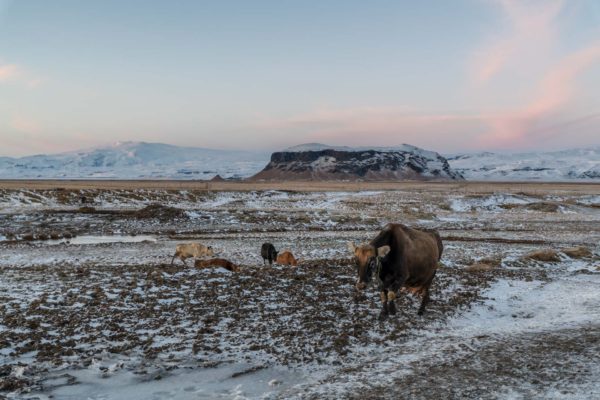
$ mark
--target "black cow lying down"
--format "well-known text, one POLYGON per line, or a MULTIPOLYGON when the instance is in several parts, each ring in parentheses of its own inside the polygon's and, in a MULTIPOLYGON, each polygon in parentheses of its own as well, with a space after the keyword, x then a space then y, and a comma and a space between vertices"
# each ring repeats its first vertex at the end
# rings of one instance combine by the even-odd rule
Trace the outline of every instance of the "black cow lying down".
POLYGON ((429 289, 436 273, 438 262, 442 256, 443 247, 441 239, 437 231, 414 229, 401 224, 389 224, 368 244, 358 246, 349 242, 349 248, 356 258, 358 269, 358 279, 355 287, 359 290, 364 290, 374 274, 378 283, 383 308, 380 314, 381 319, 396 313, 395 300, 397 293, 402 287, 421 296, 422 300, 418 313, 422 315, 429 300, 429 289))

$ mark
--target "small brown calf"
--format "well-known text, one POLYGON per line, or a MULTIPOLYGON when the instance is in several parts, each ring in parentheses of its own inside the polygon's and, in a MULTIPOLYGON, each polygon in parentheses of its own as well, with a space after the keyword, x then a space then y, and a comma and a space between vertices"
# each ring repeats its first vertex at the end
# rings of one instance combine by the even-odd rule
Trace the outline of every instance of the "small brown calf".
POLYGON ((202 260, 196 260, 194 264, 196 268, 201 268, 199 269, 214 267, 221 267, 230 271, 235 272, 240 272, 240 267, 228 260, 221 258, 212 258, 214 259, 202 260))
POLYGON ((290 251, 284 251, 280 253, 279 253, 276 260, 276 263, 282 265, 286 265, 297 266, 298 261, 297 260, 290 251))

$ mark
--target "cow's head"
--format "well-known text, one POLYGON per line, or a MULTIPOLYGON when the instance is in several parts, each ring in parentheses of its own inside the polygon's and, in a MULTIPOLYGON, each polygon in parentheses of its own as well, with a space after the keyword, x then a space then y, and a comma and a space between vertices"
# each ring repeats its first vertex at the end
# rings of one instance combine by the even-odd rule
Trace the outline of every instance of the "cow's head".
POLYGON ((212 247, 210 246, 208 246, 206 251, 206 255, 209 256, 214 256, 214 251, 212 247))
POLYGON ((365 244, 357 246, 351 242, 347 244, 349 249, 353 254, 356 261, 358 279, 355 286, 359 290, 365 289, 372 278, 373 273, 376 268, 378 258, 382 258, 389 253, 390 247, 386 245, 378 248, 368 244, 365 244))

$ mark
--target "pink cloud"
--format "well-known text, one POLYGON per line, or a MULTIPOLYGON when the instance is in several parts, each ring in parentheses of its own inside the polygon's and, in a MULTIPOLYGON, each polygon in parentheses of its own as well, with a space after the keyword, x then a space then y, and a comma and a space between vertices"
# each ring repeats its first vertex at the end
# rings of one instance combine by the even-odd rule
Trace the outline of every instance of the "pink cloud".
POLYGON ((549 48, 555 40, 557 33, 555 23, 556 18, 563 8, 564 0, 544 1, 500 0, 495 1, 501 8, 509 23, 510 29, 506 32, 494 37, 475 53, 471 66, 472 80, 479 84, 486 83, 507 68, 515 61, 521 61, 525 58, 535 56, 549 48))
POLYGON ((12 118, 10 125, 13 129, 21 133, 36 134, 40 132, 40 127, 38 123, 34 120, 30 118, 25 117, 21 115, 17 115, 12 118))
POLYGON ((401 107, 365 107, 363 108, 335 109, 323 109, 287 119, 268 121, 263 121, 257 128, 262 131, 286 132, 295 140, 287 144, 297 144, 301 141, 306 142, 324 142, 330 144, 372 146, 382 146, 406 143, 442 151, 464 150, 464 142, 470 137, 474 137, 486 128, 484 117, 478 114, 444 113, 425 113, 401 107))
POLYGON ((44 80, 38 77, 34 76, 30 72, 19 66, 15 64, 0 64, 0 82, 16 82, 24 86, 29 89, 34 89, 38 87, 42 84, 44 80))
POLYGON ((49 129, 30 116, 19 114, 13 115, 7 122, 8 132, 18 132, 18 134, 3 134, 2 141, 4 147, 0 150, 7 151, 14 156, 27 155, 41 153, 52 153, 79 149, 83 147, 95 145, 104 142, 96 136, 79 132, 65 133, 58 137, 48 133, 49 129))
POLYGON ((515 147, 515 145, 527 145, 538 137, 539 133, 533 137, 529 134, 536 131, 540 124, 554 114, 558 112, 572 100, 576 91, 576 79, 587 69, 600 60, 600 42, 587 47, 568 56, 548 71, 540 82, 531 101, 521 108, 511 111, 494 115, 489 118, 490 131, 479 140, 483 147, 515 147))
POLYGON ((5 65, 0 65, 0 82, 3 81, 7 81, 16 78, 19 74, 19 69, 16 65, 12 64, 3 64, 5 65))

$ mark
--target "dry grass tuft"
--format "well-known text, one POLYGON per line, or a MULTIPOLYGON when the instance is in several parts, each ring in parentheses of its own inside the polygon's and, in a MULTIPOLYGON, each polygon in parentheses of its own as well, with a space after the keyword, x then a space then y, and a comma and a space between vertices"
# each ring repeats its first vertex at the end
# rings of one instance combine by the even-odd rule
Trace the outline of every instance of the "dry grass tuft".
POLYGON ((531 210, 543 212, 557 212, 559 208, 558 204, 546 202, 537 202, 535 203, 531 203, 526 205, 526 208, 531 210))
POLYGON ((578 258, 588 258, 592 256, 592 254, 591 250, 584 246, 575 246, 577 247, 566 248, 561 251, 569 257, 572 258, 580 259, 578 258))
POLYGON ((465 268, 465 271, 472 272, 483 272, 490 271, 497 268, 499 266, 481 262, 477 262, 471 265, 470 265, 465 268))
POLYGON ((549 249, 542 249, 525 254, 521 259, 528 260, 532 260, 546 262, 559 262, 560 258, 557 250, 549 249))
POLYGON ((162 221, 167 220, 179 219, 188 218, 183 210, 173 207, 166 206, 159 204, 150 204, 142 209, 135 212, 134 216, 138 219, 145 219, 154 218, 158 219, 162 221))

